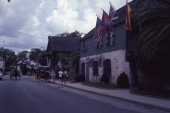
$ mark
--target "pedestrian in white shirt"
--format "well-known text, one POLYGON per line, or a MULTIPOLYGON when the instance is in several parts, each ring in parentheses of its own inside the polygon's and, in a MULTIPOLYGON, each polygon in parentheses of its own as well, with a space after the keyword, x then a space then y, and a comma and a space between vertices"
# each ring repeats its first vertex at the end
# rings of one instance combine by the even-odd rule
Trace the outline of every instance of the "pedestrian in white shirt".
POLYGON ((59 86, 63 87, 63 72, 60 70, 58 73, 59 76, 58 77, 59 80, 58 87, 61 87, 59 86))

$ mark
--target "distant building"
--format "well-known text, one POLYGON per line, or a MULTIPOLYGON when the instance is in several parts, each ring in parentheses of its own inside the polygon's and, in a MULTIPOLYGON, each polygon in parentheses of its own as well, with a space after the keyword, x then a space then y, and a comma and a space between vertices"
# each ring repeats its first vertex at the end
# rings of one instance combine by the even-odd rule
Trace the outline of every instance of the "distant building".
MULTIPOLYGON (((47 58, 48 56, 48 62, 47 64, 53 68, 55 69, 60 68, 62 68, 62 65, 60 61, 56 62, 56 64, 53 63, 56 61, 56 57, 58 53, 62 53, 67 54, 67 58, 66 59, 70 64, 71 66, 72 56, 71 58, 71 53, 73 53, 80 45, 80 38, 68 37, 63 37, 53 36, 49 36, 48 39, 48 43, 46 53, 47 58)), ((74 70, 72 69, 70 69, 70 74, 72 75, 74 74, 74 70)))

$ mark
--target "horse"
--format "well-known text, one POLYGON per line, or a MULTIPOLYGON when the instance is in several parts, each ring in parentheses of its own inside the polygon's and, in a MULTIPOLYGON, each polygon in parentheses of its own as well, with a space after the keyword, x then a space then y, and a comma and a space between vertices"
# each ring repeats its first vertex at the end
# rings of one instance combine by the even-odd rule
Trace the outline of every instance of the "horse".
POLYGON ((47 82, 47 80, 50 81, 50 76, 49 72, 45 71, 43 71, 41 72, 39 68, 36 73, 36 81, 40 81, 38 80, 42 79, 46 80, 44 81, 47 82))
POLYGON ((12 77, 15 77, 17 79, 18 76, 20 80, 20 74, 18 70, 16 69, 15 69, 11 71, 10 75, 10 79, 12 79, 12 77))

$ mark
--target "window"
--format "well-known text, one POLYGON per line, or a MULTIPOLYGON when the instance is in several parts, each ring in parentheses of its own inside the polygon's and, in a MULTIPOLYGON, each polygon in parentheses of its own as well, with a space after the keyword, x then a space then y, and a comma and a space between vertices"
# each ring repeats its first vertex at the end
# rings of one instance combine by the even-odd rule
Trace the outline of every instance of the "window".
POLYGON ((97 43, 96 44, 96 49, 102 49, 103 45, 103 40, 101 38, 101 41, 97 43))
POLYGON ((85 63, 81 63, 81 73, 85 75, 85 63))
POLYGON ((106 46, 109 47, 114 45, 115 43, 115 29, 113 25, 111 24, 112 25, 108 28, 106 38, 106 46))
POLYGON ((98 62, 96 61, 94 61, 92 69, 93 69, 93 76, 98 76, 99 75, 98 72, 98 62))
POLYGON ((106 59, 105 61, 104 59, 103 65, 103 69, 104 73, 108 75, 109 76, 111 76, 111 60, 110 59, 106 59))
POLYGON ((82 44, 81 46, 82 50, 81 48, 82 52, 87 52, 88 46, 88 44, 87 39, 85 40, 83 40, 81 44, 82 44))

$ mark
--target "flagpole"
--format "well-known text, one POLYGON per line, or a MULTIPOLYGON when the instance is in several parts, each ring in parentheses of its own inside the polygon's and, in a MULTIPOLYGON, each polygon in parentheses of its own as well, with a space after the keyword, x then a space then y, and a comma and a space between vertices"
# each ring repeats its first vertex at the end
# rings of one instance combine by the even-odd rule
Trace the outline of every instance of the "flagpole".
POLYGON ((96 14, 96 16, 100 18, 101 20, 101 17, 100 16, 96 14))
POLYGON ((109 2, 110 4, 114 9, 116 11, 115 7, 112 5, 110 1, 109 2))

